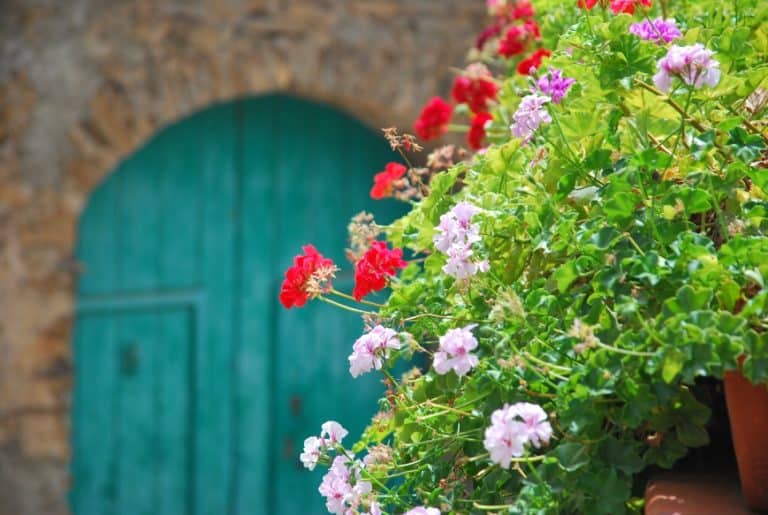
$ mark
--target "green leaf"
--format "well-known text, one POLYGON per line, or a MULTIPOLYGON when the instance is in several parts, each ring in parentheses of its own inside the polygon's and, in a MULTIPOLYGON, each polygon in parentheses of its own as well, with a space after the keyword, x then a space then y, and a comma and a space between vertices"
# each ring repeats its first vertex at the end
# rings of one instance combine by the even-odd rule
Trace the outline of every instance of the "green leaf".
POLYGON ((634 215, 640 199, 637 195, 627 192, 618 192, 605 202, 604 211, 606 216, 610 221, 623 224, 629 221, 634 215))
POLYGON ((607 463, 626 474, 633 474, 643 469, 643 461, 637 451, 637 444, 632 440, 620 440, 609 436, 600 443, 600 454, 607 463))
POLYGON ((579 276, 576 266, 575 261, 569 261, 561 266, 553 273, 553 277, 557 285, 558 290, 561 294, 568 290, 569 287, 579 276))
POLYGON ((732 117, 723 121, 718 124, 718 129, 724 132, 728 132, 742 124, 743 120, 741 117, 732 117))
POLYGON ((695 288, 689 285, 683 285, 677 292, 675 298, 669 299, 665 302, 665 306, 673 313, 687 313, 707 307, 712 297, 712 290, 707 288, 695 288))
POLYGON ((691 214, 699 213, 708 211, 712 206, 711 196, 707 191, 698 188, 682 187, 676 190, 676 195, 682 202, 686 213, 691 214))
POLYGON ((586 465, 589 461, 589 455, 585 446, 581 444, 573 442, 559 444, 553 452, 556 457, 557 457, 559 466, 568 472, 572 472, 586 465))
POLYGON ((708 433, 706 429, 689 421, 683 421, 675 427, 677 437, 680 442, 688 447, 701 447, 706 445, 710 442, 708 433))
POLYGON ((588 170, 601 171, 608 169, 612 167, 612 162, 611 158, 612 152, 610 149, 597 149, 589 154, 584 161, 584 165, 588 170))
POLYGON ((556 200, 563 200, 572 192, 575 187, 578 175, 576 171, 569 171, 560 177, 557 183, 557 191, 556 200))
POLYGON ((683 368, 687 356, 681 351, 672 347, 666 352, 662 361, 662 379, 667 383, 671 383, 683 368))
POLYGON ((760 135, 752 134, 747 133, 743 128, 737 127, 729 132, 730 136, 728 144, 734 152, 737 157, 746 163, 750 163, 756 160, 761 154, 765 147, 765 143, 760 135))

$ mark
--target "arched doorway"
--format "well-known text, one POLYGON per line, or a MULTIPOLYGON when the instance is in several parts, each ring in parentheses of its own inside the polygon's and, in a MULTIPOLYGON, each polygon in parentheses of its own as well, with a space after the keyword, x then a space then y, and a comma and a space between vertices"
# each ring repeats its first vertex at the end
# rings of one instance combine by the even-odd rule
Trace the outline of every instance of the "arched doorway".
MULTIPOLYGON (((393 219, 393 205, 373 205, 368 197, 372 174, 393 157, 383 139, 350 117, 324 106, 277 94, 213 107, 165 129, 117 168, 93 194, 80 220, 77 256, 84 269, 78 285, 74 344, 76 373, 73 420, 72 508, 75 515, 138 515, 309 514, 326 512, 317 490, 322 472, 304 472, 296 460, 304 437, 316 433, 325 419, 340 420, 356 437, 372 413, 383 388, 373 375, 351 380, 345 359, 362 328, 360 319, 316 302, 300 310, 282 311, 276 300, 282 273, 303 244, 311 242, 343 267, 347 220, 361 209, 373 210, 379 220, 393 219)), ((350 275, 342 273, 338 283, 349 282, 350 275)))

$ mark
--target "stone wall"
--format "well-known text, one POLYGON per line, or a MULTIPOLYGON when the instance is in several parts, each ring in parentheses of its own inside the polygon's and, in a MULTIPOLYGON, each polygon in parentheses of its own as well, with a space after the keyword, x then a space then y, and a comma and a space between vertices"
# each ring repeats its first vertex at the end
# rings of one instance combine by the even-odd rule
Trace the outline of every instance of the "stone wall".
POLYGON ((291 92, 340 107, 375 127, 409 123, 427 97, 449 91, 452 66, 462 66, 465 51, 483 20, 484 1, 476 0, 153 0, 5 0, 0 11, 0 515, 58 514, 67 512, 70 394, 73 370, 70 347, 73 295, 77 266, 72 256, 78 216, 91 191, 116 164, 161 127, 210 104, 273 91, 291 92))

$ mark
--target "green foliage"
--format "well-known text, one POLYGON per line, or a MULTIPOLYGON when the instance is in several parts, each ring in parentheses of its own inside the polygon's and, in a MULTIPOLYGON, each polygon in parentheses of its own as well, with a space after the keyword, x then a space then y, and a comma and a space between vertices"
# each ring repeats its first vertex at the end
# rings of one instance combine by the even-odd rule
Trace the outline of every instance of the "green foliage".
MULTIPOLYGON (((389 467, 372 472, 380 501, 398 513, 415 504, 438 506, 448 512, 568 513, 591 514, 639 512, 637 474, 650 466, 669 468, 692 448, 707 445, 709 410, 690 391, 698 376, 721 376, 745 356, 743 371, 752 382, 768 381, 768 237, 768 169, 758 163, 766 157, 765 108, 747 108, 748 98, 758 88, 768 88, 768 7, 758 0, 662 2, 683 30, 685 44, 700 43, 715 51, 724 75, 716 88, 689 89, 679 83, 668 96, 654 89, 651 77, 666 48, 627 34, 632 17, 581 11, 553 0, 535 2, 547 45, 556 49, 549 63, 577 81, 562 104, 550 106, 553 123, 542 126, 528 145, 502 136, 484 153, 433 178, 430 195, 389 228, 389 240, 425 258, 402 273, 380 315, 385 324, 402 327, 418 342, 402 353, 431 353, 446 330, 475 322, 480 363, 468 376, 438 375, 431 368, 399 380, 384 407, 392 423, 367 432, 357 449, 385 440, 395 449, 389 467), (509 470, 490 462, 482 442, 492 411, 519 400, 541 404, 550 415, 555 434, 549 446, 531 451, 509 470), (483 240, 477 251, 489 260, 490 270, 463 282, 449 278, 440 270, 445 261, 431 243, 439 217, 461 200, 483 209, 477 216, 483 240), (592 340, 575 330, 579 325, 592 331, 592 340)), ((508 121, 529 84, 525 77, 509 76, 495 119, 508 121)), ((649 17, 661 15, 657 4, 649 17)))

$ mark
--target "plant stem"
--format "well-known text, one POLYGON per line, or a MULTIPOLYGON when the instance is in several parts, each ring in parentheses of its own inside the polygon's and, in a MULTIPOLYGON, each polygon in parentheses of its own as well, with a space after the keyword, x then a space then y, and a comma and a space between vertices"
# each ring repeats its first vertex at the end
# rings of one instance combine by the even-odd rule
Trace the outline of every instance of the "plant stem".
POLYGON ((398 387, 398 383, 396 380, 388 370, 384 367, 382 367, 381 371, 389 380, 392 384, 393 388, 397 388, 398 387))
POLYGON ((655 353, 646 352, 638 351, 634 351, 611 346, 603 343, 598 340, 595 344, 598 347, 614 352, 622 354, 634 356, 639 357, 652 357, 656 355, 655 353))
POLYGON ((515 506, 514 504, 494 505, 488 505, 480 504, 476 502, 473 502, 473 507, 480 510, 484 511, 488 511, 505 510, 511 508, 515 506))
POLYGON ((365 315, 376 315, 376 313, 374 312, 367 311, 352 307, 333 300, 323 296, 318 296, 317 298, 322 301, 339 308, 355 313, 365 315))
POLYGON ((463 319, 450 316, 446 315, 441 315, 429 313, 422 313, 405 318, 400 321, 405 322, 411 322, 418 319, 423 318, 433 318, 463 322, 480 323, 484 323, 484 321, 473 320, 469 319, 463 319))
POLYGON ((560 371, 564 373, 569 373, 573 371, 572 369, 568 367, 555 364, 548 362, 536 357, 529 353, 523 352, 526 358, 531 360, 542 366, 552 368, 560 371))
POLYGON ((684 140, 685 136, 685 123, 688 116, 688 110, 693 92, 693 88, 691 88, 688 93, 684 109, 681 115, 681 120, 680 131, 678 137, 675 142, 672 149, 672 155, 674 155, 681 140, 684 140))
POLYGON ((686 121, 698 130, 702 132, 706 132, 707 128, 700 122, 687 115, 684 109, 668 95, 664 94, 663 92, 639 79, 635 79, 635 82, 644 89, 656 95, 664 98, 664 100, 680 114, 687 117, 686 121))
POLYGON ((330 292, 340 297, 345 299, 350 300, 366 305, 379 308, 384 307, 384 305, 376 302, 370 301, 364 299, 358 300, 350 295, 337 290, 335 288, 330 290, 330 292))
POLYGON ((645 252, 642 249, 637 243, 634 239, 629 232, 625 232, 624 235, 627 239, 637 251, 637 252, 643 256, 645 256, 645 252))

